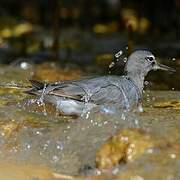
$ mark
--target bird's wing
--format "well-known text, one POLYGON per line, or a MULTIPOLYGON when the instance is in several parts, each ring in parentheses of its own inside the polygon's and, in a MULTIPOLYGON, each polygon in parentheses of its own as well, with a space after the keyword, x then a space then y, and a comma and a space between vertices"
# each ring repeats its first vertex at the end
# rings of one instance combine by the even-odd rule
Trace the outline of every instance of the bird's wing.
POLYGON ((100 104, 107 103, 118 102, 122 100, 122 91, 116 86, 112 84, 106 85, 107 86, 98 87, 100 88, 95 90, 92 94, 88 94, 82 87, 75 85, 71 84, 67 84, 67 85, 63 87, 59 87, 48 93, 52 95, 64 97, 80 101, 84 101, 85 102, 86 100, 95 104, 100 104))
MULTIPOLYGON (((91 102, 97 104, 109 103, 116 102, 121 102, 123 95, 122 96, 122 91, 119 87, 115 85, 105 81, 106 80, 99 79, 99 81, 95 80, 95 84, 93 79, 89 80, 91 81, 86 81, 86 83, 83 81, 82 83, 75 81, 68 81, 56 83, 47 84, 46 87, 45 94, 68 98, 79 101, 86 102, 91 102), (94 85, 92 89, 92 84, 94 85)), ((33 88, 28 91, 27 92, 31 94, 39 95, 41 94, 43 90, 45 85, 42 83, 38 81, 31 80, 30 82, 31 82, 34 88, 33 88)))
POLYGON ((103 86, 91 96, 90 101, 94 102, 96 104, 113 103, 122 103, 123 99, 123 97, 122 90, 117 86, 113 84, 109 84, 105 86, 103 86))
POLYGON ((24 92, 35 95, 41 95, 42 93, 46 94, 51 95, 68 98, 81 101, 81 99, 85 94, 86 93, 84 89, 80 86, 77 86, 79 85, 72 82, 64 82, 52 83, 46 84, 46 83, 35 80, 30 80, 31 84, 32 84, 32 88, 29 89, 24 92))
POLYGON ((63 84, 58 86, 54 88, 50 91, 49 92, 49 93, 47 94, 52 95, 68 98, 80 101, 83 101, 83 97, 85 96, 86 92, 82 87, 76 84, 70 83, 65 83, 63 84))

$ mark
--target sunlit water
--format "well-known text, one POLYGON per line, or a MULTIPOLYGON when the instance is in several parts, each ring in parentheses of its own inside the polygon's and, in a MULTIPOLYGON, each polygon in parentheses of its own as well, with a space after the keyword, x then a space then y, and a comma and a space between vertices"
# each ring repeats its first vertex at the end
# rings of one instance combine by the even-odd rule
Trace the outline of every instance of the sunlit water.
MULTIPOLYGON (((0 161, 4 162, 12 162, 29 163, 42 165, 42 164, 52 169, 52 171, 62 173, 73 175, 79 174, 86 167, 95 168, 95 158, 96 152, 102 144, 118 130, 126 128, 140 128, 152 134, 157 138, 161 137, 170 143, 175 144, 180 140, 180 128, 179 124, 180 116, 180 110, 177 108, 154 108, 155 102, 176 101, 180 100, 180 92, 171 91, 157 92, 152 92, 146 91, 144 95, 144 113, 139 113, 136 111, 126 112, 115 107, 103 107, 95 108, 79 117, 68 117, 60 116, 56 108, 43 102, 43 96, 36 98, 26 94, 20 89, 7 88, 1 87, 0 92, 0 161)), ((6 67, 1 69, 1 84, 11 83, 27 86, 28 82, 27 79, 33 75, 33 69, 21 70, 23 69, 6 67)), ((128 166, 135 169, 143 163, 147 165, 144 168, 144 172, 150 168, 162 165, 155 162, 151 166, 149 160, 149 156, 145 155, 142 158, 128 166)), ((167 176, 172 174, 174 171, 176 172, 179 166, 179 159, 175 157, 172 164, 160 169, 161 173, 167 169, 171 169, 173 172, 167 172, 167 176)), ((164 154, 159 161, 166 159, 168 155, 163 151, 154 151, 155 156, 159 157, 159 154, 164 154)), ((118 168, 118 171, 126 172, 126 166, 118 168)))

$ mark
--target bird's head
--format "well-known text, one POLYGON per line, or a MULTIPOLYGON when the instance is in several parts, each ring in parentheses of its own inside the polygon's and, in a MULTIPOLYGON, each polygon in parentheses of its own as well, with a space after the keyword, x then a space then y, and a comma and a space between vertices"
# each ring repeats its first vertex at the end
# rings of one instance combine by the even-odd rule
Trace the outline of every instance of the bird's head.
POLYGON ((137 50, 133 52, 129 57, 125 67, 125 72, 128 74, 136 75, 140 74, 144 76, 146 76, 149 71, 154 70, 163 70, 173 72, 175 72, 175 69, 174 69, 162 64, 159 64, 156 60, 155 56, 149 51, 143 50, 137 50))

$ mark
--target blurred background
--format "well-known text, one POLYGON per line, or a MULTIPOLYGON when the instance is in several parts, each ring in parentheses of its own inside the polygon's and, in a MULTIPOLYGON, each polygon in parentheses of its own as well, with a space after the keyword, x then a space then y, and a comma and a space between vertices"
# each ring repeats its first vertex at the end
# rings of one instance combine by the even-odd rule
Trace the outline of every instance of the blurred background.
POLYGON ((36 66, 36 73, 35 78, 49 81, 53 81, 63 79, 60 74, 66 79, 76 78, 78 73, 79 77, 83 74, 122 74, 127 55, 136 49, 147 49, 152 51, 158 58, 158 60, 177 69, 177 73, 171 74, 159 72, 151 73, 146 84, 149 89, 174 90, 180 90, 180 85, 177 83, 180 79, 180 72, 179 74, 180 61, 180 0, 140 0, 136 1, 132 0, 57 0, 50 1, 46 0, 31 0, 27 1, 19 0, 0 0, 0 64, 7 64, 12 67, 19 67, 23 69, 28 69, 29 67, 36 66), (123 55, 119 57, 113 56, 118 52, 123 55), (72 69, 67 71, 64 69, 72 69), (57 70, 57 67, 62 70, 57 70))

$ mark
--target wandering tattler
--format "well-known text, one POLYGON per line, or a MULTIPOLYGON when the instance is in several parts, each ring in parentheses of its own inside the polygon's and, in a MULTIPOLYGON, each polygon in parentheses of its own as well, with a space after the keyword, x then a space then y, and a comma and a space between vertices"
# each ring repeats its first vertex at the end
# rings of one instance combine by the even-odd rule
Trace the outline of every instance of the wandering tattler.
POLYGON ((124 109, 131 109, 134 107, 139 107, 139 111, 140 110, 142 99, 142 93, 144 85, 144 79, 148 72, 152 70, 158 70, 175 71, 175 70, 167 66, 157 63, 155 56, 151 52, 143 50, 137 50, 130 55, 127 62, 125 66, 125 74, 122 76, 115 76, 113 75, 91 78, 80 80, 64 81, 46 84, 35 80, 30 80, 33 87, 26 92, 35 95, 43 96, 44 100, 53 104, 59 109, 62 114, 67 115, 79 115, 88 110, 98 105, 111 104, 117 104, 124 109))

